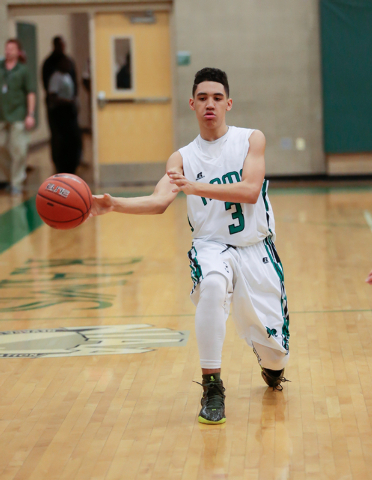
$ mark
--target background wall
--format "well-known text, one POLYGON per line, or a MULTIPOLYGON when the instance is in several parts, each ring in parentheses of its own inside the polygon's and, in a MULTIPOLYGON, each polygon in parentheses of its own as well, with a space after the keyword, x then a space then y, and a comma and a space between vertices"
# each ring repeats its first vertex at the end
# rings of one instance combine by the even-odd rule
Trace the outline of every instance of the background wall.
POLYGON ((7 17, 7 13, 6 0, 0 0, 0 48, 1 46, 0 53, 0 59, 3 55, 3 52, 4 44, 7 38, 7 26, 8 28, 7 22, 8 24, 7 17))
POLYGON ((79 117, 79 123, 82 128, 91 128, 90 107, 90 98, 87 92, 82 85, 82 74, 87 71, 89 54, 89 22, 88 15, 84 13, 70 14, 71 36, 70 53, 76 64, 79 84, 79 100, 80 104, 79 117))
POLYGON ((195 72, 206 66, 221 68, 228 73, 232 97, 234 101, 233 109, 228 115, 228 124, 261 129, 267 137, 267 173, 272 174, 295 174, 324 173, 326 169, 322 137, 318 0, 279 0, 236 0, 229 2, 222 0, 175 0, 175 26, 177 50, 191 51, 191 65, 177 67, 176 74, 178 93, 177 103, 178 117, 178 146, 189 143, 198 133, 198 127, 188 106, 188 102, 195 72))
MULTIPOLYGON (((198 133, 197 125, 187 103, 195 71, 206 66, 215 66, 226 70, 229 76, 234 107, 228 116, 228 123, 240 126, 258 128, 264 131, 267 138, 267 172, 272 175, 325 173, 326 169, 323 148, 322 122, 318 0, 233 0, 229 2, 221 0, 174 0, 174 50, 191 51, 191 65, 175 67, 177 146, 182 146, 192 140, 198 133)), ((77 28, 79 21, 68 15, 50 15, 51 23, 44 18, 43 30, 40 28, 39 59, 43 58, 50 50, 50 39, 60 32, 66 37, 70 54, 75 55, 79 63, 87 56, 74 47, 83 31, 77 28), (51 22, 63 22, 62 26, 51 22)), ((33 136, 33 140, 45 138, 47 131, 44 124, 33 136)), ((0 0, 0 14, 3 7, 5 0, 0 0)), ((78 67, 80 76, 82 71, 81 63, 78 67)), ((35 17, 36 22, 43 17, 35 17)), ((81 118, 82 126, 86 121, 81 118)))

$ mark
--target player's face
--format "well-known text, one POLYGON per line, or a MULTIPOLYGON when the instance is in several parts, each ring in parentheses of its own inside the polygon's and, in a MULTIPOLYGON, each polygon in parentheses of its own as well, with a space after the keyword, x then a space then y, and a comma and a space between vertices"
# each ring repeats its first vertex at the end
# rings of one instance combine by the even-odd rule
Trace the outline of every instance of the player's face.
POLYGON ((20 52, 19 51, 18 46, 17 44, 13 42, 10 42, 6 44, 5 49, 5 56, 6 60, 11 61, 17 60, 20 52))
POLYGON ((223 85, 219 83, 210 81, 205 81, 198 85, 193 98, 190 98, 189 102, 190 108, 196 112, 196 116, 199 123, 208 128, 217 128, 224 123, 226 111, 232 110, 232 99, 227 98, 225 90, 223 85))

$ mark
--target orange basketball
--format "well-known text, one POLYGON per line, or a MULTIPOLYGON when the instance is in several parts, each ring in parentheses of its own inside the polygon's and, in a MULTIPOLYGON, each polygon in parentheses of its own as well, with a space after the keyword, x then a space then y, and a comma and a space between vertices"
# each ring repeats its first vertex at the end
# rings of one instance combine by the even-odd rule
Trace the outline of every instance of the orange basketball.
POLYGON ((89 186, 79 177, 74 174, 63 174, 54 175, 45 180, 38 190, 36 201, 36 207, 39 215, 46 224, 54 228, 63 230, 74 228, 81 224, 88 218, 92 204, 92 195, 89 186))

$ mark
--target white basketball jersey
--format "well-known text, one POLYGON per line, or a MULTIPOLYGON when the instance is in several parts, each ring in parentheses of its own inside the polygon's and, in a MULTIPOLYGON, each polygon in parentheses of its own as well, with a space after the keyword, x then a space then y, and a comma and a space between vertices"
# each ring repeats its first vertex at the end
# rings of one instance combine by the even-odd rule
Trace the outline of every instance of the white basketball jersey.
MULTIPOLYGON (((193 238, 214 241, 235 246, 247 246, 255 244, 271 235, 275 241, 275 222, 270 202, 267 195, 268 181, 264 180, 261 193, 256 204, 226 202, 192 195, 187 195, 187 204, 189 221, 192 231, 193 238)), ((192 142, 179 150, 183 160, 184 175, 188 180, 214 184, 223 184, 240 182, 242 178, 242 170, 249 148, 249 138, 254 130, 235 127, 229 127, 226 137, 219 155, 215 157, 209 157, 200 149, 198 137, 192 142)))

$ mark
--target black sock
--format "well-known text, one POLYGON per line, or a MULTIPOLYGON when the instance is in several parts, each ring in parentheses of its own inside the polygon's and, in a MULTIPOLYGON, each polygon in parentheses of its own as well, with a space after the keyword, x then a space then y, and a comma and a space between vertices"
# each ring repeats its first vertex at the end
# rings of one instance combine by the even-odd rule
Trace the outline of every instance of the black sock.
POLYGON ((278 377, 282 375, 283 371, 283 369, 281 370, 272 370, 265 368, 265 369, 270 375, 278 377))
POLYGON ((202 375, 203 381, 203 383, 208 383, 216 381, 217 383, 221 381, 220 376, 220 372, 215 372, 217 373, 208 374, 204 374, 202 375))

